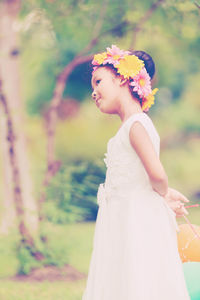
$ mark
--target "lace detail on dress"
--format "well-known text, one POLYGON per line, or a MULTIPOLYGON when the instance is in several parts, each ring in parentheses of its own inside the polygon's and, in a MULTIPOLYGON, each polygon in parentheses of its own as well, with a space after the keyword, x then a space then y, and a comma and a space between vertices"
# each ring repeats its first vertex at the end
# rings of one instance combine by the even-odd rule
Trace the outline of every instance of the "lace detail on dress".
POLYGON ((108 160, 107 155, 108 157, 107 153, 104 153, 105 158, 103 159, 106 166, 107 168, 108 166, 108 160))
POLYGON ((97 194, 97 202, 100 207, 102 205, 105 204, 106 200, 105 188, 104 183, 101 183, 99 186, 97 194))

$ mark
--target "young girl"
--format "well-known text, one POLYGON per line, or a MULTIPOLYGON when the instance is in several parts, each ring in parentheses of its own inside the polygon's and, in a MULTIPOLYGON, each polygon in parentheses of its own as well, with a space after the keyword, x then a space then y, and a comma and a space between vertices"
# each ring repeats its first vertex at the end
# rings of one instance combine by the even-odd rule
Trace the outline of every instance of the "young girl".
POLYGON ((115 136, 108 141, 106 156, 104 160, 107 167, 105 183, 100 185, 97 196, 97 201, 99 205, 93 243, 93 248, 86 288, 84 292, 82 300, 186 300, 190 299, 186 286, 182 265, 177 246, 177 231, 179 230, 176 218, 188 213, 184 207, 184 202, 190 201, 179 192, 168 187, 168 178, 159 158, 160 144, 160 138, 150 118, 146 113, 154 102, 154 95, 158 89, 151 90, 151 81, 155 72, 155 67, 151 56, 142 51, 129 52, 121 50, 113 44, 106 52, 95 55, 92 63, 94 67, 92 75, 93 98, 100 112, 119 115, 122 123, 115 136))

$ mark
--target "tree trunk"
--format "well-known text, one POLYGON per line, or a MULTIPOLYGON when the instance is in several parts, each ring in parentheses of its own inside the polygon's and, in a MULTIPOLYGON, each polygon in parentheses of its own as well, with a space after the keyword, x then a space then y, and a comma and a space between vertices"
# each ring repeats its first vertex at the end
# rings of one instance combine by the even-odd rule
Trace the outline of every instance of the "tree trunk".
MULTIPOLYGON (((5 0, 0 3, 0 49, 1 53, 0 60, 0 67, 1 77, 4 84, 4 90, 10 110, 15 130, 16 130, 16 156, 19 166, 19 171, 21 179, 23 206, 25 210, 25 221, 31 232, 36 233, 38 229, 38 215, 36 203, 32 193, 32 182, 29 170, 29 164, 27 154, 27 148, 24 131, 25 125, 23 111, 23 105, 21 101, 20 89, 19 62, 19 53, 17 35, 14 26, 16 20, 20 9, 20 0, 5 0)), ((3 168, 7 168, 6 163, 8 159, 5 159, 3 168)), ((7 217, 5 213, 5 218, 3 222, 4 224, 7 217)))
POLYGON ((0 137, 1 157, 2 165, 7 167, 3 167, 2 174, 3 179, 2 182, 2 192, 3 206, 4 210, 2 213, 2 218, 0 228, 1 233, 6 234, 8 234, 10 229, 13 225, 16 217, 16 215, 13 203, 12 183, 12 179, 11 168, 8 155, 8 150, 6 140, 6 120, 3 112, 1 108, 0 110, 0 133, 1 131, 0 137))
POLYGON ((9 157, 12 173, 13 195, 16 212, 18 229, 21 236, 21 240, 20 242, 22 246, 28 247, 31 253, 35 258, 37 260, 44 260, 44 255, 37 250, 35 244, 34 240, 27 227, 25 223, 25 214, 23 206, 21 186, 21 180, 19 171, 19 167, 16 155, 16 138, 13 126, 13 123, 10 110, 5 96, 2 90, 2 82, 0 78, 0 101, 6 117, 6 125, 8 148, 9 157))

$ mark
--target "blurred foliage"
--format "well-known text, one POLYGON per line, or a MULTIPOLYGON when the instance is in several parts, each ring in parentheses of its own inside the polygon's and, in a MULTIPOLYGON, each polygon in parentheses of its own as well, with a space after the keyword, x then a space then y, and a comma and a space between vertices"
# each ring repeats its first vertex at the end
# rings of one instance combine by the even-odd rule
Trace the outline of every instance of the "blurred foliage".
MULTIPOLYGON (((94 27, 90 24, 95 24, 99 17, 99 13, 102 9, 102 3, 92 1, 76 1, 76 3, 71 1, 42 1, 22 1, 21 21, 19 27, 21 31, 22 47, 22 56, 23 76, 28 85, 24 84, 24 94, 28 101, 28 107, 30 112, 34 113, 40 111, 46 101, 50 101, 55 83, 56 77, 63 69, 90 41, 92 36, 94 36, 94 27)), ((69 95, 82 101, 89 91, 89 82, 90 74, 86 65, 75 68, 69 79, 69 86, 63 95, 69 95)), ((102 32, 109 30, 123 21, 124 16, 128 7, 128 1, 124 4, 118 1, 115 3, 112 1, 105 1, 105 14, 103 18, 102 32)), ((111 36, 115 36, 119 35, 118 31, 123 29, 119 29, 111 32, 111 36)), ((109 38, 104 37, 104 43, 109 38)))
MULTIPOLYGON (((58 122, 56 134, 56 157, 62 161, 62 167, 47 187, 47 200, 43 207, 47 220, 42 233, 48 237, 48 246, 36 238, 36 246, 45 255, 44 262, 36 262, 26 247, 16 247, 18 234, 14 233, 5 243, 6 237, 0 237, 0 275, 5 276, 18 271, 26 275, 33 268, 48 264, 60 266, 68 262, 86 273, 92 247, 91 239, 94 228, 88 221, 95 221, 98 208, 96 197, 98 185, 105 179, 105 166, 103 162, 103 155, 106 151, 106 142, 117 132, 121 121, 113 116, 106 116, 100 113, 92 102, 90 95, 92 91, 90 85, 91 67, 86 63, 75 68, 69 78, 64 91, 63 98, 71 97, 81 102, 81 110, 78 117, 58 122)), ((46 166, 46 139, 42 115, 44 107, 49 103, 53 95, 57 77, 67 64, 90 43, 101 17, 103 21, 98 42, 88 53, 102 52, 113 43, 123 49, 129 49, 137 24, 156 0, 134 1, 130 0, 118 1, 106 0, 102 1, 82 0, 22 0, 20 18, 14 25, 14 29, 19 33, 20 45, 21 90, 26 109, 24 129, 26 133, 32 174, 35 186, 35 197, 39 198, 46 166)), ((200 49, 199 10, 193 0, 165 0, 148 19, 143 21, 137 36, 134 49, 147 51, 153 58, 156 65, 154 85, 160 89, 149 113, 164 144, 160 156, 169 178, 169 185, 181 191, 193 202, 199 202, 199 197, 195 197, 200 191, 199 181, 200 167, 199 160, 200 138, 200 123, 199 119, 200 103, 199 99, 200 89, 199 81, 200 49)), ((188 218, 194 224, 199 224, 199 208, 190 208, 188 218)), ((3 300, 13 290, 3 290, 3 300)), ((25 296, 19 296, 21 300, 33 295, 25 296)), ((73 299, 80 297, 80 290, 73 299)), ((4 176, 1 167, 0 179, 4 176)), ((3 208, 3 201, 0 201, 0 208, 3 208)), ((2 180, 0 180, 0 189, 2 189, 2 180)), ((178 219, 179 225, 184 219, 178 219)), ((42 299, 40 290, 38 299, 42 299)), ((51 296, 52 291, 48 295, 49 300, 51 296)))
MULTIPOLYGON (((76 222, 89 219, 94 220, 98 209, 96 196, 97 192, 98 184, 104 181, 105 173, 105 166, 103 160, 103 156, 106 151, 106 144, 109 138, 113 136, 117 131, 120 125, 120 119, 114 116, 107 116, 100 114, 94 104, 86 101, 81 107, 79 116, 74 119, 67 120, 59 123, 57 130, 56 141, 56 155, 63 163, 61 170, 52 180, 48 189, 47 198, 44 209, 48 220, 54 223, 63 223, 76 222)), ((169 143, 161 151, 160 156, 169 178, 169 185, 183 192, 192 201, 199 201, 192 196, 199 190, 199 180, 200 166, 197 162, 199 158, 200 139, 196 135, 199 131, 198 110, 187 101, 187 92, 186 99, 178 104, 174 104, 167 108, 159 103, 155 103, 160 106, 160 110, 159 114, 152 111, 149 114, 157 129, 161 138, 161 143, 167 139, 171 138, 169 143), (183 134, 183 139, 179 140, 179 134, 183 134)), ((42 176, 45 170, 45 155, 44 148, 45 142, 42 133, 42 124, 37 119, 28 122, 29 126, 26 129, 29 134, 29 142, 33 173, 36 186, 36 193, 40 192, 42 176), (34 130, 36 130, 37 134, 34 139, 34 130)))
MULTIPOLYGON (((155 1, 150 0, 138 1, 115 1, 107 0, 102 2, 86 1, 70 1, 42 0, 32 1, 22 1, 21 18, 16 26, 20 33, 21 39, 21 47, 23 86, 23 95, 27 103, 28 110, 33 114, 40 112, 46 102, 51 100, 57 76, 72 59, 88 45, 95 33, 96 25, 102 17, 103 21, 99 39, 97 44, 90 52, 94 53, 104 51, 105 47, 115 44, 124 49, 129 49, 136 25, 155 1), (102 34, 108 31, 106 35, 102 34)), ((138 34, 134 49, 141 49, 150 53, 155 61, 157 70, 156 83, 160 88, 167 90, 169 98, 167 103, 180 101, 188 84, 188 77, 199 72, 198 66, 200 62, 199 54, 200 50, 199 11, 194 1, 177 1, 167 0, 162 3, 147 20, 142 22, 141 30, 138 34)), ((82 102, 91 91, 90 82, 91 76, 89 66, 85 64, 76 68, 70 77, 63 96, 71 96, 82 102)))
POLYGON ((47 219, 54 223, 66 223, 86 221, 94 221, 96 218, 98 207, 96 198, 98 185, 102 182, 104 182, 105 172, 105 168, 100 161, 75 160, 63 165, 50 184, 47 189, 47 200, 44 206, 44 211, 47 219))
POLYGON ((33 253, 31 253, 33 249, 29 247, 24 245, 23 243, 17 244, 16 245, 15 249, 16 253, 16 257, 18 260, 18 267, 17 274, 23 274, 27 275, 28 274, 34 269, 44 266, 52 265, 60 267, 65 266, 63 265, 67 263, 68 259, 63 255, 63 251, 65 251, 65 248, 63 248, 62 244, 58 243, 51 243, 50 245, 41 241, 41 239, 37 238, 35 238, 35 245, 38 251, 44 256, 44 260, 36 260, 32 254, 33 253))
MULTIPOLYGON (((102 51, 111 44, 115 44, 124 49, 129 49, 137 24, 155 1, 109 0, 102 1, 82 0, 22 0, 21 13, 18 21, 14 23, 14 28, 19 34, 20 42, 22 95, 28 112, 26 116, 24 129, 26 133, 32 174, 34 179, 36 198, 40 195, 43 178, 46 166, 46 140, 42 113, 45 106, 52 98, 57 77, 66 65, 81 51, 90 43, 101 17, 103 21, 98 42, 88 53, 94 53, 102 51)), ((143 50, 152 55, 156 65, 156 73, 153 84, 160 89, 155 98, 155 102, 149 113, 161 137, 161 142, 169 140, 161 151, 161 159, 168 174, 170 185, 191 196, 200 190, 198 178, 200 173, 199 158, 200 136, 199 138, 200 126, 199 116, 200 106, 199 96, 200 90, 200 74, 199 70, 200 56, 199 10, 194 1, 165 0, 153 13, 147 20, 143 20, 133 49, 143 50)), ((69 119, 58 123, 56 134, 56 157, 63 162, 62 169, 52 181, 48 189, 48 199, 44 207, 49 220, 55 223, 71 222, 86 219, 94 220, 97 211, 96 196, 98 183, 102 182, 105 174, 102 158, 106 150, 106 143, 117 131, 121 122, 113 116, 105 116, 99 113, 91 101, 90 95, 92 91, 90 86, 91 70, 88 64, 83 64, 75 68, 68 80, 63 97, 72 97, 82 102, 79 116, 74 119, 69 119), (80 180, 75 174, 82 175, 80 180)))

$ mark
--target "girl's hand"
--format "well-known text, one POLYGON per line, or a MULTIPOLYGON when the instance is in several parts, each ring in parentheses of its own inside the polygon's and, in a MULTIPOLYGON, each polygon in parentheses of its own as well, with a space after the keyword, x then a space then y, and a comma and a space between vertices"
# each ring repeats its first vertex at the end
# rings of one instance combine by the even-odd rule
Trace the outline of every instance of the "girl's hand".
POLYGON ((185 214, 188 214, 188 212, 185 208, 183 203, 181 202, 189 202, 189 201, 183 194, 176 190, 172 188, 168 188, 168 192, 166 193, 164 197, 166 201, 172 210, 176 213, 176 217, 181 217, 185 214))
POLYGON ((189 202, 190 200, 183 195, 183 194, 176 190, 172 188, 168 187, 168 194, 172 200, 182 201, 185 202, 189 202))
POLYGON ((182 206, 182 207, 175 210, 176 215, 177 219, 178 217, 182 217, 184 214, 187 215, 189 214, 187 210, 185 208, 183 203, 182 206))

